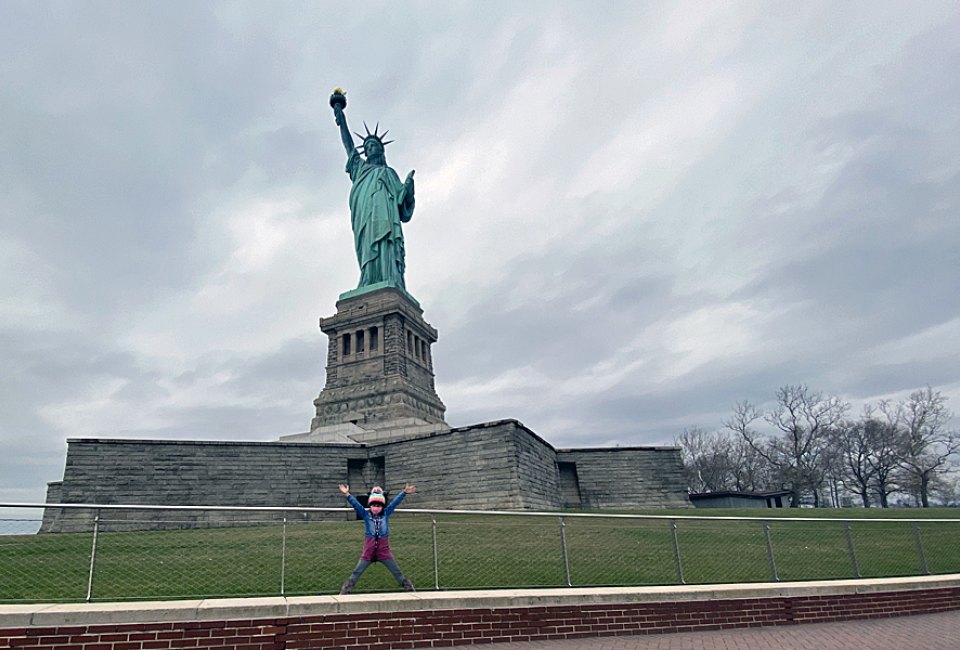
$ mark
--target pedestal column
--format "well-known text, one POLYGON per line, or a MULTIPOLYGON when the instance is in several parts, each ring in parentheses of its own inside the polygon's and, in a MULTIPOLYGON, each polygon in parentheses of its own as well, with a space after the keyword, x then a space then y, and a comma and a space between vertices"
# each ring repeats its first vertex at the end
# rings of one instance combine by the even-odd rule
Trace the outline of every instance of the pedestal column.
POLYGON ((310 429, 350 422, 368 429, 402 419, 413 418, 429 423, 444 423, 445 407, 436 392, 432 360, 432 345, 437 341, 437 331, 424 320, 419 304, 406 292, 392 286, 345 293, 338 302, 336 316, 320 319, 320 328, 329 338, 325 386, 315 401, 316 413, 310 429))

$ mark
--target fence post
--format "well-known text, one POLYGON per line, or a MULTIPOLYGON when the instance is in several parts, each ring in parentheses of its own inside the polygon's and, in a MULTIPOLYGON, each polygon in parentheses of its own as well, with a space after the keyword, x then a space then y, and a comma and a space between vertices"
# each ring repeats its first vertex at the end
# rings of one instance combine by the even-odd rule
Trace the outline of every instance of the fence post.
POLYGON ((92 590, 95 567, 97 545, 100 513, 98 509, 94 519, 93 535, 89 566, 87 590, 85 598, 86 603, 90 601, 92 596, 92 590))
POLYGON ((440 589, 439 582, 438 559, 437 534, 437 525, 436 516, 432 514, 432 550, 433 562, 434 584, 435 591, 440 589))
POLYGON ((855 552, 854 544, 852 536, 850 522, 845 520, 844 524, 845 528, 845 535, 853 571, 854 577, 861 578, 862 576, 858 563, 855 552))
POLYGON ((562 555, 564 567, 564 573, 567 586, 572 586, 569 565, 567 544, 565 534, 565 524, 563 516, 559 517, 560 533, 560 538, 562 551, 562 555))
POLYGON ((921 569, 924 574, 929 575, 930 573, 925 556, 919 525, 917 522, 913 522, 913 527, 916 546, 921 569))
POLYGON ((763 527, 767 550, 769 564, 773 580, 779 582, 780 580, 778 575, 775 561, 772 541, 770 533, 769 521, 763 521, 763 527))
POLYGON ((678 536, 678 529, 676 520, 671 520, 671 529, 677 580, 677 584, 685 584, 683 573, 678 536))
POLYGON ((286 512, 284 512, 282 530, 281 558, 280 577, 280 595, 285 596, 285 559, 286 551, 287 529, 287 519, 286 512))

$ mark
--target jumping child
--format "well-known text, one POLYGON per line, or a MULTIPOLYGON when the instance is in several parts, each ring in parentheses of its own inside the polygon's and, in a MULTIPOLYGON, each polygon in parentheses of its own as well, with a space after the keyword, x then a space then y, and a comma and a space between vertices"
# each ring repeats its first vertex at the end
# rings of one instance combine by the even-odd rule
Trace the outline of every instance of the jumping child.
POLYGON ((368 498, 369 511, 365 509, 349 491, 349 485, 339 483, 339 490, 343 494, 365 524, 365 537, 363 550, 357 565, 350 577, 343 584, 339 594, 349 594, 371 563, 379 561, 387 568, 405 591, 414 591, 414 586, 403 574, 394 559, 389 544, 388 520, 390 516, 406 495, 414 493, 417 487, 408 484, 385 508, 386 499, 382 488, 378 486, 373 487, 368 498))

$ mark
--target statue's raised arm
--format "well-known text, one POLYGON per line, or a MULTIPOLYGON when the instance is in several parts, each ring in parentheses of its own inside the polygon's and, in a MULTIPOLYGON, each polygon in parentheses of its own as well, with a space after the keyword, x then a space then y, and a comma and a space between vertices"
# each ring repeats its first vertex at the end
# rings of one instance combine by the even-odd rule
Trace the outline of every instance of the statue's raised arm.
POLYGON ((346 103, 346 98, 343 90, 339 88, 335 88, 330 98, 330 104, 334 111, 335 121, 340 129, 341 139, 345 148, 348 157, 355 151, 355 147, 353 139, 348 128, 344 110, 346 103))
POLYGON ((380 135, 378 123, 372 134, 364 122, 366 135, 357 134, 363 145, 356 147, 345 117, 346 96, 342 89, 336 88, 329 99, 347 156, 346 171, 353 182, 349 199, 356 254, 360 268, 359 288, 375 285, 393 286, 404 290, 405 253, 401 224, 411 220, 415 205, 413 171, 402 181, 393 169, 386 165, 385 147, 391 141, 385 141, 386 131, 380 135))

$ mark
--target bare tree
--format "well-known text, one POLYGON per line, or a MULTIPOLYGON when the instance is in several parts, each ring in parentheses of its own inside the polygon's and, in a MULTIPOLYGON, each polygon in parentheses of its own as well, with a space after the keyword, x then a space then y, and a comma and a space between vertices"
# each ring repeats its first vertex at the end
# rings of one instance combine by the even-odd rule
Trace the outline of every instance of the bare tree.
POLYGON ((675 442, 681 449, 681 454, 687 476, 689 489, 694 492, 715 492, 731 489, 733 473, 731 452, 732 444, 728 437, 719 432, 707 432, 699 427, 692 427, 683 430, 680 435, 676 437, 675 442))
POLYGON ((936 500, 940 506, 949 507, 957 507, 960 503, 960 478, 951 472, 950 474, 942 475, 937 476, 931 483, 930 490, 932 498, 936 500))
POLYGON ((773 480, 770 463, 759 454, 742 438, 723 431, 708 432, 699 427, 692 427, 683 430, 674 442, 680 447, 690 489, 694 492, 745 491, 764 491, 780 486, 773 480))
POLYGON ((896 408, 888 401, 882 399, 876 407, 866 406, 861 418, 870 449, 867 461, 873 472, 873 488, 883 509, 889 507, 889 496, 899 488, 896 481, 899 468, 899 433, 896 408))
POLYGON ((869 424, 873 424, 868 420, 844 421, 830 431, 830 444, 837 467, 840 481, 844 487, 858 495, 864 508, 870 508, 870 495, 874 488, 877 469, 871 464, 872 444, 869 424))
POLYGON ((946 400, 940 393, 929 387, 914 392, 897 406, 897 420, 900 430, 899 462, 915 487, 921 507, 929 507, 929 495, 931 483, 937 476, 949 470, 951 458, 960 450, 960 433, 946 429, 953 414, 946 407, 946 400))
POLYGON ((799 506, 799 489, 805 485, 813 490, 815 505, 819 506, 818 488, 822 484, 825 471, 822 457, 827 441, 828 432, 840 422, 849 406, 837 397, 825 396, 821 393, 812 391, 804 385, 789 385, 779 388, 777 394, 777 405, 767 417, 767 421, 781 431, 781 436, 772 438, 773 446, 792 478, 792 496, 799 506))
MULTIPOLYGON (((772 446, 772 442, 769 437, 756 429, 755 424, 764 418, 763 412, 748 401, 737 402, 730 418, 723 422, 724 426, 739 438, 742 443, 743 459, 754 459, 757 466, 764 468, 768 481, 767 486, 781 487, 788 482, 785 476, 783 460, 772 446)), ((799 504, 799 495, 795 500, 791 494, 791 506, 796 508, 799 504)))
POLYGON ((737 491, 747 491, 751 492, 764 491, 780 488, 775 478, 769 462, 763 457, 741 437, 732 437, 731 442, 731 468, 733 483, 733 489, 737 491))
POLYGON ((814 495, 815 505, 819 505, 818 491, 825 478, 823 455, 827 440, 827 433, 841 421, 849 406, 842 400, 815 392, 803 385, 786 385, 777 390, 775 408, 766 415, 748 402, 737 403, 731 418, 723 423, 726 427, 743 438, 754 451, 770 463, 781 481, 791 492, 791 507, 799 507, 802 494, 810 492, 814 495), (754 428, 754 423, 761 418, 780 431, 777 435, 765 436, 754 428))

